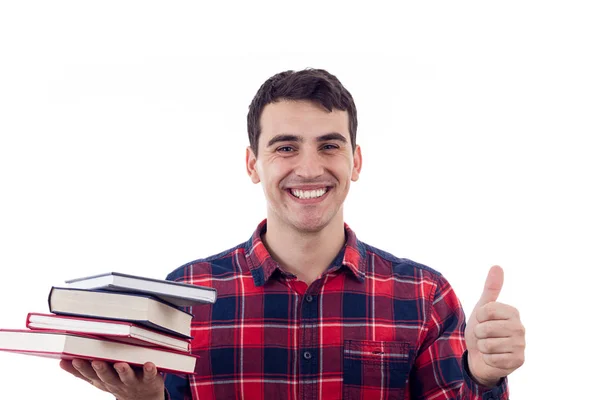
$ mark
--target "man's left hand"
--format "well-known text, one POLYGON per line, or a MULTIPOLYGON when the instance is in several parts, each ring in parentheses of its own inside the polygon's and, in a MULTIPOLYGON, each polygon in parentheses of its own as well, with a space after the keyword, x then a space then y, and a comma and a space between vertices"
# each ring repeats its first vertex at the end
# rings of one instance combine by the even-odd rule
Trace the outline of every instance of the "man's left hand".
POLYGON ((510 374, 524 363, 525 335, 525 328, 521 322, 518 310, 511 306, 496 301, 502 288, 504 275, 502 268, 494 265, 489 271, 483 292, 468 321, 465 331, 465 336, 468 353, 468 365, 471 375, 478 383, 488 387, 493 387, 504 377, 510 374))

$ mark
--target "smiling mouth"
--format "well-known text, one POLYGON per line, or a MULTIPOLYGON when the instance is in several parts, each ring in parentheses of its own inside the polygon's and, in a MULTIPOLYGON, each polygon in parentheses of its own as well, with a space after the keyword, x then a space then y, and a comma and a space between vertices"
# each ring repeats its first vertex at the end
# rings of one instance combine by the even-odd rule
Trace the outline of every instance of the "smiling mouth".
POLYGON ((329 190, 330 189, 326 187, 324 188, 323 188, 311 190, 289 189, 288 191, 295 197, 299 199, 314 199, 319 198, 325 195, 329 190))

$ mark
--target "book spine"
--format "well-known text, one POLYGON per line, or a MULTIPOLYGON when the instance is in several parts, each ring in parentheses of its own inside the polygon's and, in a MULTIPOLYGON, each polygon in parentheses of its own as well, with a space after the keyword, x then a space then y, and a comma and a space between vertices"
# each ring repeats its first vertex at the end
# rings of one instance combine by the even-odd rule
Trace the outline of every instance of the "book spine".
POLYGON ((52 308, 51 301, 53 292, 55 287, 53 286, 52 286, 49 292, 48 297, 48 308, 50 312, 52 312, 52 308))
POLYGON ((26 319, 25 326, 28 328, 30 328, 30 318, 32 314, 33 313, 28 313, 26 319))

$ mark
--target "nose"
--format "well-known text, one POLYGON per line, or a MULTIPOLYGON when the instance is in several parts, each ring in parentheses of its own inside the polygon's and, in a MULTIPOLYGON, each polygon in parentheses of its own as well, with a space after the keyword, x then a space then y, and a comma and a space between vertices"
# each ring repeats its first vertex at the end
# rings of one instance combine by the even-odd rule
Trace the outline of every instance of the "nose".
POLYGON ((318 153, 314 151, 303 151, 297 159, 298 161, 295 170, 295 174, 306 179, 318 178, 324 174, 324 170, 323 161, 318 153))

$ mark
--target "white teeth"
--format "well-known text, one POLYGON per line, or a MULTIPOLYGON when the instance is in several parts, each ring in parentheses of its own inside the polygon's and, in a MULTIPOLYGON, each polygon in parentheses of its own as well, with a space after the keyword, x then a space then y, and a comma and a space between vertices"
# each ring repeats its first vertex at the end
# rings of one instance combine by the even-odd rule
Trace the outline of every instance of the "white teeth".
POLYGON ((294 196, 301 199, 306 199, 317 198, 323 196, 327 191, 324 187, 323 189, 313 190, 303 191, 305 190, 292 189, 291 191, 294 196))

